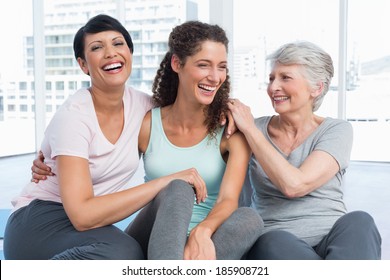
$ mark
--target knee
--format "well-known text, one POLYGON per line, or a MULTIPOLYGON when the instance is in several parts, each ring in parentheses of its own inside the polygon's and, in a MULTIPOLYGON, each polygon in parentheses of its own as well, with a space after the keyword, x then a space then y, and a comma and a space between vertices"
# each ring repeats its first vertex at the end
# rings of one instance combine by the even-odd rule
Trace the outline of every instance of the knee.
POLYGON ((252 244, 257 240, 263 231, 264 225, 263 221, 258 213, 254 209, 247 207, 239 207, 221 226, 221 228, 225 234, 233 236, 239 236, 244 240, 246 240, 252 244))
POLYGON ((268 245, 278 244, 282 245, 281 244, 285 243, 285 241, 289 242, 296 237, 290 233, 286 231, 280 230, 272 230, 260 235, 262 236, 258 239, 256 243, 260 243, 258 244, 263 245, 270 244, 268 245))
POLYGON ((264 227, 264 223, 261 217, 258 213, 257 211, 252 208, 248 207, 239 207, 234 214, 236 214, 239 218, 241 220, 245 223, 245 227, 252 231, 256 232, 260 235, 264 227))
POLYGON ((359 229, 354 232, 358 232, 361 231, 366 232, 367 235, 370 236, 374 237, 377 242, 381 243, 381 238, 380 234, 373 217, 369 214, 366 212, 362 211, 358 210, 360 211, 354 211, 347 214, 346 215, 350 219, 350 223, 358 228, 359 229))
POLYGON ((247 259, 251 260, 260 259, 260 260, 265 259, 278 259, 275 257, 278 253, 277 252, 277 248, 281 248, 278 246, 283 246, 277 241, 279 240, 283 240, 282 236, 278 236, 280 235, 284 235, 284 232, 278 231, 270 231, 263 234, 258 238, 249 251, 247 255, 247 259))
POLYGON ((191 200, 191 203, 193 203, 194 195, 194 190, 192 186, 188 183, 183 180, 177 179, 176 179, 172 181, 159 193, 159 196, 162 196, 166 199, 170 199, 168 200, 174 201, 178 199, 182 199, 187 198, 191 200))
POLYGON ((350 221, 350 224, 353 225, 357 226, 360 228, 365 228, 369 230, 377 230, 377 228, 374 220, 372 216, 366 212, 362 211, 358 210, 360 211, 355 211, 348 213, 344 216, 347 221, 350 221))
POLYGON ((359 210, 355 211, 353 211, 346 214, 346 216, 348 216, 354 219, 356 219, 360 220, 364 222, 372 222, 373 220, 372 216, 366 212, 359 210))
POLYGON ((109 248, 108 247, 109 252, 112 252, 112 259, 115 260, 141 260, 145 259, 145 257, 142 249, 139 243, 133 238, 129 236, 126 236, 126 238, 119 238, 117 241, 119 242, 115 242, 108 244, 107 244, 109 248))
POLYGON ((176 179, 170 182, 156 197, 156 202, 159 207, 162 205, 169 205, 169 207, 187 207, 192 209, 194 202, 194 195, 195 193, 191 185, 184 181, 176 179))

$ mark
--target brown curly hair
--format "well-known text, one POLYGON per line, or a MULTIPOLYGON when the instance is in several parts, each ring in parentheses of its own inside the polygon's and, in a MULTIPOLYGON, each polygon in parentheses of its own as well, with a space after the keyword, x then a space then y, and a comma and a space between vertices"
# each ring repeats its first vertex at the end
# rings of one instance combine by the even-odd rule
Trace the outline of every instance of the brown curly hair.
MULTIPOLYGON (((224 30, 217 25, 213 25, 196 21, 188 21, 173 28, 170 34, 168 43, 169 49, 162 61, 155 77, 152 88, 153 96, 153 100, 156 106, 162 107, 173 104, 177 96, 179 80, 178 75, 171 67, 171 60, 173 53, 177 56, 183 66, 186 62, 187 57, 192 56, 201 50, 201 44, 206 41, 211 41, 224 44, 227 52, 229 41, 224 30)), ((226 115, 228 108, 227 104, 230 90, 230 82, 227 68, 226 78, 225 82, 221 85, 216 94, 212 103, 205 108, 205 124, 210 135, 215 136, 216 131, 220 126, 221 116, 223 113, 226 115)))

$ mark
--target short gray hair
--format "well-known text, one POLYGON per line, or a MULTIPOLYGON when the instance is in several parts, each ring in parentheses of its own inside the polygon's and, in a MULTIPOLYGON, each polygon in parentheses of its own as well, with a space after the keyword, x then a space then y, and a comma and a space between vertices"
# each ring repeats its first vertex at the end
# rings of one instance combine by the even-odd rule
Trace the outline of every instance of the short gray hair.
POLYGON ((333 62, 331 56, 326 52, 316 45, 307 41, 296 41, 298 42, 289 43, 282 46, 266 58, 270 61, 272 68, 277 63, 284 65, 294 65, 294 64, 302 66, 304 71, 304 75, 313 89, 318 88, 318 82, 322 82, 324 85, 323 89, 320 95, 316 97, 313 103, 313 112, 319 108, 322 102, 324 97, 328 91, 334 72, 333 62))

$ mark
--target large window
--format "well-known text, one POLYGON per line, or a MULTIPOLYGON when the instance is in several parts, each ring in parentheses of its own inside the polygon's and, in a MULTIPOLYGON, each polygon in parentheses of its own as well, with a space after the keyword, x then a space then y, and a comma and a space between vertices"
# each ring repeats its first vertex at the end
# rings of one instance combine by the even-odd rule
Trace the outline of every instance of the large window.
POLYGON ((33 78, 28 76, 26 67, 28 50, 26 47, 28 41, 27 37, 32 35, 32 1, 18 0, 13 0, 12 2, 0 2, 0 30, 1 38, 0 51, 1 55, 0 74, 0 136, 0 157, 26 153, 30 153, 35 151, 35 135, 34 98, 33 78))
MULTIPOLYGON (((293 0, 258 1, 258 8, 253 9, 253 0, 234 0, 234 73, 233 79, 234 89, 233 94, 244 100, 247 104, 251 104, 252 110, 255 116, 274 114, 272 106, 266 93, 266 84, 268 80, 268 69, 265 60, 266 56, 283 44, 297 40, 306 40, 314 42, 329 52, 334 59, 336 68, 338 59, 338 35, 339 1, 335 0, 293 0)), ((320 109, 320 113, 335 117, 337 116, 337 91, 330 91, 320 109)), ((337 82, 337 76, 333 82, 337 82)))
POLYGON ((390 161, 390 149, 387 147, 390 142, 390 112, 389 108, 390 102, 390 42, 387 35, 390 24, 390 19, 389 15, 390 7, 390 2, 383 0, 372 0, 370 1, 349 1, 348 42, 348 54, 349 70, 351 80, 349 81, 350 87, 347 92, 346 107, 346 114, 347 118, 353 125, 355 134, 354 141, 353 158, 358 160, 371 161, 390 161))
POLYGON ((234 89, 233 93, 250 105, 255 116, 274 114, 266 92, 267 69, 263 58, 282 44, 296 40, 309 40, 319 45, 331 54, 335 67, 335 75, 330 90, 317 113, 323 116, 339 117, 339 94, 345 94, 346 103, 344 114, 354 127, 354 141, 352 153, 352 160, 374 161, 383 161, 390 162, 390 149, 385 148, 390 141, 390 111, 388 107, 390 103, 390 42, 386 36, 390 21, 388 14, 390 3, 384 0, 361 1, 327 0, 279 0, 258 2, 258 8, 253 9, 253 0, 234 0, 234 89), (347 3, 347 47, 345 56, 340 56, 339 41, 339 25, 344 18, 339 19, 340 9, 340 3, 347 3), (341 59, 345 59, 345 93, 339 91, 339 67, 341 59))
MULTIPOLYGON (((172 27, 184 21, 191 9, 183 9, 187 0, 148 1, 126 0, 16 0, 9 2, 0 2, 0 28, 3 40, 0 46, 2 61, 0 68, 0 151, 0 157, 35 152, 35 127, 37 119, 45 119, 46 124, 67 96, 79 87, 89 87, 89 78, 80 72, 72 54, 72 39, 76 29, 93 15, 104 12, 117 17, 128 29, 132 35, 135 46, 133 72, 129 82, 135 87, 148 91, 157 67, 167 47, 165 42, 172 27), (34 50, 34 38, 33 23, 32 4, 43 3, 44 13, 42 48, 47 52, 44 57, 36 57, 34 50), (34 71, 37 59, 43 60, 44 72, 34 71), (159 14, 167 16, 157 22, 151 18, 145 18, 151 14, 159 14), (32 86, 35 81, 35 86, 43 85, 39 91, 32 86), (43 92, 44 96, 35 95, 34 91, 43 92), (36 78, 33 73, 43 73, 36 78)), ((265 91, 268 73, 265 57, 283 43, 295 40, 309 40, 321 46, 331 54, 334 60, 336 72, 331 88, 318 113, 324 116, 339 117, 339 90, 338 79, 340 59, 339 39, 340 3, 347 0, 283 0, 263 1, 243 0, 188 0, 198 2, 198 19, 214 22, 213 14, 231 3, 230 13, 222 13, 222 21, 233 22, 233 28, 227 30, 232 46, 229 52, 233 95, 250 104, 255 116, 268 115, 274 113, 265 91), (218 1, 222 4, 213 6, 218 1)), ((386 0, 348 1, 348 11, 346 67, 346 106, 343 115, 353 124, 355 137, 352 160, 390 161, 390 149, 385 148, 390 139, 390 115, 387 107, 390 102, 390 43, 386 35, 390 20, 386 12, 390 10, 390 3, 386 0)))

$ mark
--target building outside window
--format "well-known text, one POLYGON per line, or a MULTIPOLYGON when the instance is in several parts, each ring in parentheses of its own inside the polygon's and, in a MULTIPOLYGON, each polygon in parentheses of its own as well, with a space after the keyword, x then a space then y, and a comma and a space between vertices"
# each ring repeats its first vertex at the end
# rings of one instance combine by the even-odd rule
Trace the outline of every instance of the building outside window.
MULTIPOLYGON (((42 77, 34 77, 34 47, 32 1, 15 0, 10 3, 0 2, 0 26, 3 38, 8 38, 0 47, 4 55, 0 73, 0 133, 7 136, 0 139, 0 157, 35 152, 35 108, 46 108, 46 125, 55 111, 70 94, 80 87, 89 87, 88 77, 83 74, 73 56, 72 44, 74 34, 79 27, 95 14, 104 12, 118 18, 131 33, 135 47, 133 69, 129 84, 149 93, 156 69, 166 51, 168 34, 174 26, 187 20, 206 15, 209 11, 203 9, 210 1, 196 0, 139 1, 135 0, 60 0, 44 1, 44 39, 45 51, 44 99, 47 104, 37 104, 33 82, 42 77), (32 133, 24 138, 25 143, 18 144, 11 140, 16 138, 18 131, 26 131, 27 126, 32 133), (118 4, 125 9, 119 13, 118 4), (19 14, 17 19, 11 15, 19 14)), ((233 30, 227 30, 233 47, 228 51, 231 56, 233 95, 251 105, 255 117, 274 113, 265 91, 268 72, 265 56, 282 44, 294 40, 310 40, 326 49, 334 59, 337 72, 330 89, 318 114, 338 117, 339 99, 338 72, 339 62, 339 0, 290 0, 260 1, 261 9, 253 9, 252 0, 233 0, 233 30), (278 15, 278 24, 274 23, 276 10, 278 15)), ((387 107, 390 102, 390 46, 386 36, 376 36, 387 33, 386 27, 390 25, 386 11, 390 10, 389 2, 384 0, 349 1, 348 10, 346 73, 347 79, 345 118, 353 124, 355 135, 352 159, 390 162, 390 149, 383 149, 390 140, 390 116, 387 107)))

